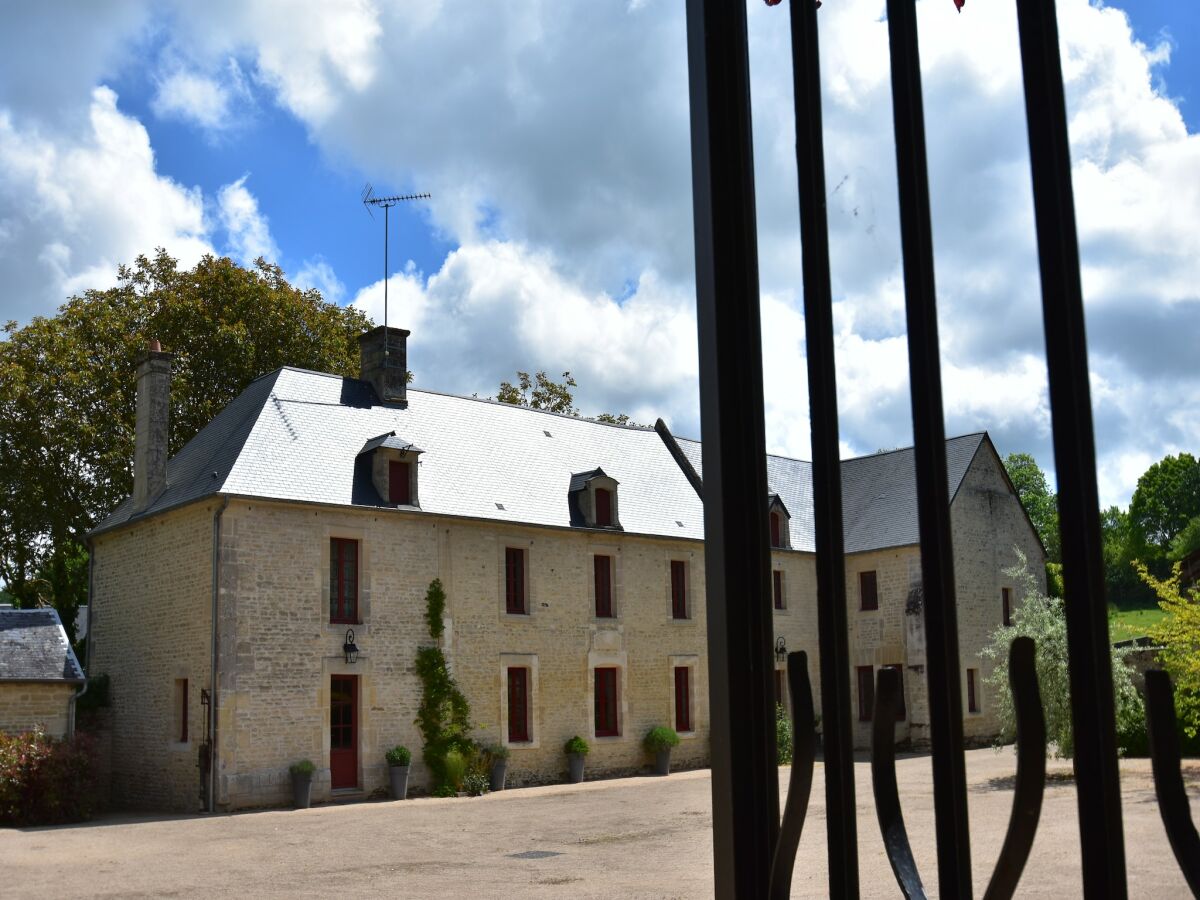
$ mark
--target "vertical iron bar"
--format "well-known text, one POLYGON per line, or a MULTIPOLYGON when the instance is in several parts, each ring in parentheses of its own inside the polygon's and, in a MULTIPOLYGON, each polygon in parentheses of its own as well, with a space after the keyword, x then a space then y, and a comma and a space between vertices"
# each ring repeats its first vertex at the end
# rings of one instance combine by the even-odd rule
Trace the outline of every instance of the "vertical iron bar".
POLYGON ((1081 836, 1084 890, 1087 897, 1126 897, 1126 879, 1110 653, 1103 574, 1103 564, 1085 328, 1064 94, 1054 0, 1018 0, 1017 7, 1029 138, 1059 506, 1078 806, 1081 836))
POLYGON ((825 779, 829 890, 831 897, 857 897, 859 892, 850 667, 847 630, 839 434, 827 216, 816 4, 811 0, 794 0, 790 5, 797 168, 812 455, 818 617, 825 779))
POLYGON ((778 778, 774 743, 772 625, 769 580, 766 461, 746 11, 745 3, 722 0, 687 0, 687 14, 701 415, 703 446, 706 592, 709 656, 715 888, 718 897, 765 898, 779 826, 778 778))
POLYGON ((907 322, 925 621, 927 634, 927 681, 930 712, 939 891, 942 896, 970 898, 972 891, 959 666, 959 654, 935 290, 934 271, 915 0, 888 0, 887 5, 907 322))

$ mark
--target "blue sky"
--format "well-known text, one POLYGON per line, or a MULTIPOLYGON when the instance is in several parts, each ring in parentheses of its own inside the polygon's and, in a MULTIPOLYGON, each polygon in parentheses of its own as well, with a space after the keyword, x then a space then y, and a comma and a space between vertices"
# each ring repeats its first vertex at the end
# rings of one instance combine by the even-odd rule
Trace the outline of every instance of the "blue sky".
MULTIPOLYGON (((358 202, 365 182, 381 193, 430 191, 432 201, 397 206, 392 215, 392 323, 413 329, 411 356, 419 386, 485 396, 519 368, 574 372, 584 412, 620 411, 647 422, 662 414, 681 434, 698 435, 690 184, 682 4, 669 0, 573 5, 524 0, 496 6, 357 0, 218 0, 206 5, 107 0, 76 6, 67 27, 54 9, 25 4, 0 36, 0 313, 24 322, 83 289, 111 284, 118 264, 162 245, 188 265, 206 251, 246 261, 263 252, 299 283, 382 318, 382 223, 358 202)), ((1200 450, 1200 378, 1191 341, 1200 323, 1200 16, 1197 3, 1148 0, 1120 5, 1059 0, 1087 303, 1102 499, 1124 504, 1145 467, 1167 453, 1200 450)), ((1002 452, 1029 450, 1050 470, 1049 419, 1012 4, 973 0, 957 15, 950 0, 920 0, 920 23, 949 433, 989 429, 1002 452)), ((847 455, 907 444, 911 433, 882 0, 829 0, 820 12, 843 447, 847 455)), ((785 8, 749 2, 769 446, 805 458, 809 448, 785 8)))

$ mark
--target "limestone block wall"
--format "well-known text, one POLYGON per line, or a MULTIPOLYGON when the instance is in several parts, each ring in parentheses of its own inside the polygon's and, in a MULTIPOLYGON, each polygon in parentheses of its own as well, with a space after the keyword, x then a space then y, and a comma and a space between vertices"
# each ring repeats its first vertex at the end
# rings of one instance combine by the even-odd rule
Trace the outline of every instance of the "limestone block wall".
POLYGON ((189 506, 97 537, 93 546, 92 674, 108 674, 111 680, 112 722, 112 803, 117 806, 190 811, 200 808, 200 774, 197 764, 205 723, 199 692, 209 684, 210 660, 212 525, 215 502, 189 506), (181 741, 182 684, 187 681, 187 741, 181 741))
POLYGON ((68 724, 68 706, 70 698, 78 689, 78 685, 67 683, 51 683, 0 681, 0 732, 15 734, 32 731, 39 727, 52 737, 62 738, 66 735, 68 724))

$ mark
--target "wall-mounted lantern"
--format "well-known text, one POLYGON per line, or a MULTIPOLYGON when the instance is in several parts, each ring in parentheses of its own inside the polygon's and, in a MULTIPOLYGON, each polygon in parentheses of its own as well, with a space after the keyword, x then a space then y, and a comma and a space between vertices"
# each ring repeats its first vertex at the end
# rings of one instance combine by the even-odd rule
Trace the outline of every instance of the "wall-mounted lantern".
POLYGON ((347 630, 343 647, 346 662, 353 665, 358 659, 359 649, 355 643, 355 634, 352 628, 347 630))
POLYGON ((777 662, 782 663, 786 662, 787 656, 787 651, 785 639, 783 636, 777 638, 774 651, 777 662))

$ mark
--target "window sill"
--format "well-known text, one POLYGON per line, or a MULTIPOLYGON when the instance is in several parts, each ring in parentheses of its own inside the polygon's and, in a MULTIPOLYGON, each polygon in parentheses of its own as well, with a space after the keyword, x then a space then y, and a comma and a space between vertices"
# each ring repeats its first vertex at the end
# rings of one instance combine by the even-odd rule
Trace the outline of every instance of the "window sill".
POLYGON ((502 618, 507 620, 522 621, 529 621, 532 617, 529 612, 519 613, 509 612, 506 610, 501 615, 502 618))
POLYGON ((667 621, 674 624, 681 625, 690 625, 695 623, 695 618, 682 618, 670 617, 667 621))
POLYGON ((599 744, 610 743, 618 743, 627 740, 626 736, 619 734, 613 735, 595 735, 593 739, 599 744))

